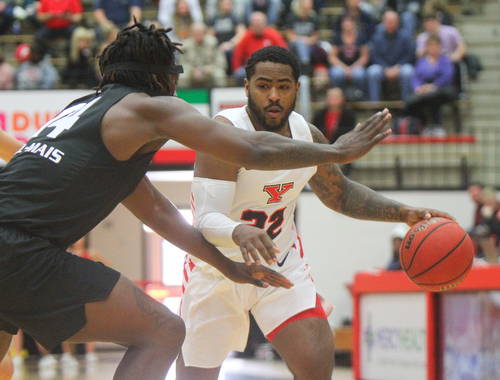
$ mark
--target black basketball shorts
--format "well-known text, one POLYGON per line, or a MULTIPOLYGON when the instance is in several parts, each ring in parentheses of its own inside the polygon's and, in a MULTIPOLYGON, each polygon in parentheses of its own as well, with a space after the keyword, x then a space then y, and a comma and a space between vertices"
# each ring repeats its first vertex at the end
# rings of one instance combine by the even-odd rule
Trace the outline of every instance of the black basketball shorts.
POLYGON ((54 246, 44 239, 29 234, 12 226, 0 225, 0 329, 12 334, 21 329, 49 350, 71 337, 86 325, 85 304, 107 298, 116 284, 120 276, 118 272, 100 263, 70 254, 63 248, 54 246))

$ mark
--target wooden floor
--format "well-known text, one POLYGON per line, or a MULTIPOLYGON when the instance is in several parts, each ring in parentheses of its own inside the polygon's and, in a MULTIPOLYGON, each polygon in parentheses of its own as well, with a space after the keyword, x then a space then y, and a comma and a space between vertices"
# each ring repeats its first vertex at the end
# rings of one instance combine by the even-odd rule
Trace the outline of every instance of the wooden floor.
MULTIPOLYGON (((98 352, 99 361, 92 363, 87 363, 82 356, 79 360, 79 366, 66 366, 59 363, 53 368, 46 368, 42 370, 38 368, 38 362, 36 359, 28 358, 23 365, 17 368, 13 378, 15 380, 45 380, 49 379, 58 380, 112 380, 113 374, 123 353, 119 351, 114 351, 110 352, 98 352)), ((228 358, 222 368, 219 380, 292 380, 293 378, 283 361, 279 360, 264 360, 228 358)), ((333 380, 353 380, 351 368, 340 367, 335 369, 334 373, 333 380)), ((173 366, 165 380, 175 380, 175 369, 173 366)))

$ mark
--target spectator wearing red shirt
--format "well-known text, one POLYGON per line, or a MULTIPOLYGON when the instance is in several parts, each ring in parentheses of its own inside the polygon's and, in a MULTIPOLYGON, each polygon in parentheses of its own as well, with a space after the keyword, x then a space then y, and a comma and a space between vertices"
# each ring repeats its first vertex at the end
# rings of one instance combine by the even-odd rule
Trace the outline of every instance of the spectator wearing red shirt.
POLYGON ((80 0, 40 0, 39 7, 37 11, 37 20, 43 25, 34 33, 35 41, 39 43, 49 51, 53 53, 51 42, 54 38, 64 37, 68 42, 68 47, 73 30, 77 27, 83 16, 83 8, 80 0))
POLYGON ((239 85, 243 85, 244 79, 246 77, 245 66, 251 54, 264 47, 274 45, 283 47, 288 49, 287 43, 279 32, 275 29, 267 26, 267 16, 261 12, 253 12, 250 17, 250 24, 248 29, 240 41, 235 47, 232 60, 233 75, 237 80, 239 85))

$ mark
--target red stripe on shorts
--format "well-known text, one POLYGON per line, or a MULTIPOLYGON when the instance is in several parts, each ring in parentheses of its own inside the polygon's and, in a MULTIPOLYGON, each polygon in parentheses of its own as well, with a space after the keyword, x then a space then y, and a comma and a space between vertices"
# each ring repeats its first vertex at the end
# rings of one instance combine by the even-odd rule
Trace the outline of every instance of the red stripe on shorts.
POLYGON ((316 306, 313 308, 305 310, 291 317, 276 328, 266 336, 271 342, 272 342, 277 333, 287 325, 295 321, 308 318, 322 318, 327 319, 327 317, 322 306, 318 296, 316 296, 316 306))

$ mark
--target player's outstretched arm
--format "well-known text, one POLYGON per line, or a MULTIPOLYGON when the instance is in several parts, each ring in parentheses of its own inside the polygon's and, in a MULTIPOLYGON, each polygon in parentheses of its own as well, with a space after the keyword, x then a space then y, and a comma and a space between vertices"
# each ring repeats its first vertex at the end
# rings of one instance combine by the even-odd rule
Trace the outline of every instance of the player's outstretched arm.
MULTIPOLYGON (((454 220, 452 216, 447 213, 438 210, 426 208, 418 208, 409 206, 385 197, 369 188, 356 182, 350 180, 344 176, 337 165, 321 165, 309 182, 310 186, 321 201, 328 207, 333 210, 353 218, 365 220, 393 222, 400 222, 405 223, 411 226, 419 221, 429 219, 432 217, 442 217, 454 220)), ((326 139, 317 128, 311 126, 311 130, 313 134, 314 141, 320 143, 327 143, 326 139)))
POLYGON ((23 144, 18 140, 8 133, 1 129, 0 130, 0 158, 7 162, 12 158, 17 151, 21 148, 23 144))
POLYGON ((212 155, 221 160, 244 167, 264 170, 289 169, 329 163, 346 163, 354 161, 365 154, 375 145, 390 134, 387 124, 391 116, 387 111, 377 113, 333 146, 315 144, 286 138, 270 132, 253 132, 241 130, 207 118, 202 115, 192 106, 180 99, 172 97, 156 97, 152 98, 135 94, 124 98, 114 112, 107 112, 114 115, 113 122, 123 135, 125 124, 132 125, 136 134, 142 130, 141 136, 130 139, 133 144, 145 144, 155 140, 172 139, 196 151, 212 155))
POLYGON ((147 178, 144 178, 135 191, 126 199, 122 203, 140 220, 151 228, 161 236, 176 246, 213 266, 231 280, 238 283, 249 283, 261 287, 273 286, 289 288, 293 285, 284 277, 268 268, 256 265, 248 266, 243 263, 236 263, 226 257, 207 241, 203 238, 202 234, 188 223, 171 202, 156 189, 147 178))

